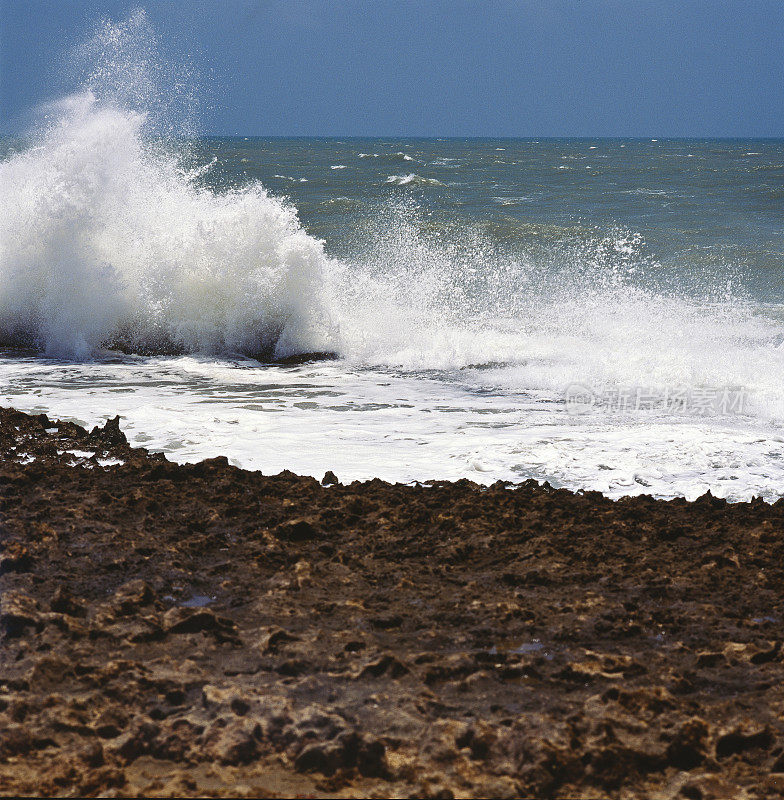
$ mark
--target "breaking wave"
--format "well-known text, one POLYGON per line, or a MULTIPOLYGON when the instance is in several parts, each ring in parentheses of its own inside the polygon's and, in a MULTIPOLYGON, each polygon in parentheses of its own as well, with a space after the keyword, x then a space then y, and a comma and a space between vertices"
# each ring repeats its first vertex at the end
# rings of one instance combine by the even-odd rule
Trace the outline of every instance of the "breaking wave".
MULTIPOLYGON (((104 24, 86 51, 108 54, 109 67, 90 70, 80 91, 47 107, 48 123, 31 146, 0 164, 0 345, 34 347, 50 355, 86 359, 103 347, 138 353, 239 353, 267 360, 314 352, 339 354, 351 364, 408 371, 448 371, 487 386, 557 393, 573 381, 590 381, 593 386, 745 386, 763 414, 784 419, 780 388, 784 375, 781 319, 725 293, 685 290, 682 282, 664 289, 646 278, 664 273, 647 252, 642 236, 629 231, 583 232, 570 242, 559 225, 521 223, 502 240, 473 230, 457 217, 434 216, 401 191, 393 203, 365 204, 354 235, 344 233, 343 259, 327 258, 323 243, 302 229, 295 209, 256 183, 221 193, 205 187, 199 170, 188 169, 166 142, 169 101, 147 113, 140 98, 160 95, 140 69, 123 66, 145 40, 143 12, 118 25, 104 24)), ((440 183, 414 174, 388 176, 387 183, 403 187, 440 183)), ((307 180, 280 175, 274 177, 292 182, 307 180)))
POLYGON ((34 347, 52 356, 84 358, 105 347, 143 353, 236 352, 268 359, 331 348, 332 327, 322 301, 325 258, 322 244, 302 230, 294 208, 271 196, 258 184, 220 194, 198 186, 199 171, 190 171, 152 135, 160 130, 161 105, 143 111, 141 95, 155 97, 153 74, 144 73, 145 57, 123 67, 122 55, 132 60, 148 26, 142 11, 116 26, 106 22, 81 52, 95 51, 110 64, 91 70, 80 91, 45 107, 46 127, 29 148, 0 162, 0 331, 1 345, 34 347))

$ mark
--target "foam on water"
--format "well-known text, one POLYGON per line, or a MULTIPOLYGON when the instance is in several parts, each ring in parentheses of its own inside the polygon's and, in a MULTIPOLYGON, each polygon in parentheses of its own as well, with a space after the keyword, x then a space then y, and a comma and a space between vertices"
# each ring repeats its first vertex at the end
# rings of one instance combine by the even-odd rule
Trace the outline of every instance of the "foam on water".
POLYGON ((233 464, 271 474, 286 469, 320 477, 330 468, 344 481, 377 477, 393 481, 470 478, 480 483, 535 478, 571 488, 599 490, 612 497, 644 493, 693 499, 707 491, 736 501, 760 495, 771 501, 784 494, 784 426, 762 426, 751 417, 704 418, 653 414, 572 416, 547 392, 478 392, 471 383, 347 367, 342 361, 295 367, 268 366, 262 370, 251 360, 229 361, 212 357, 128 358, 71 364, 34 358, 0 358, 0 404, 70 418, 91 427, 118 412, 131 443, 164 452, 179 463, 226 454, 233 464))
POLYGON ((640 276, 652 267, 640 236, 617 230, 613 235, 584 240, 580 246, 552 247, 546 259, 499 251, 478 235, 441 227, 432 235, 425 234, 413 208, 397 205, 361 231, 365 245, 357 243, 354 263, 330 265, 330 306, 340 325, 340 349, 353 364, 390 367, 410 372, 460 372, 460 381, 471 381, 484 389, 546 391, 558 398, 570 383, 581 382, 598 389, 646 387, 744 387, 747 414, 784 422, 784 337, 780 316, 714 287, 701 287, 699 291, 646 287, 640 276))

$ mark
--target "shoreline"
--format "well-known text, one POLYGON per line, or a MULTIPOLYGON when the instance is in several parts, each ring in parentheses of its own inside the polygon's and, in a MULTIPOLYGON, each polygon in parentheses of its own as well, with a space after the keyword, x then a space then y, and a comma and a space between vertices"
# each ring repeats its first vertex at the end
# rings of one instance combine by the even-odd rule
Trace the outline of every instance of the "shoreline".
POLYGON ((0 785, 4 794, 497 797, 687 797, 770 796, 784 789, 784 500, 730 503, 707 494, 695 501, 635 497, 611 500, 596 492, 576 493, 528 481, 514 486, 441 481, 414 486, 373 480, 345 485, 284 472, 271 477, 233 467, 222 457, 182 466, 127 444, 117 418, 89 433, 76 425, 0 408, 0 785))

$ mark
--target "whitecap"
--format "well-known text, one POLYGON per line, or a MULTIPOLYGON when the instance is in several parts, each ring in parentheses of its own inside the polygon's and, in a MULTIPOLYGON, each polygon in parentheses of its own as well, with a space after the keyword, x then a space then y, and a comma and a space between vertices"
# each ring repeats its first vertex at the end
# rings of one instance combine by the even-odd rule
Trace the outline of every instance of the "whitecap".
POLYGON ((432 178, 423 177, 414 173, 406 175, 392 175, 387 177, 386 183, 400 186, 417 185, 443 186, 444 184, 439 180, 432 178))

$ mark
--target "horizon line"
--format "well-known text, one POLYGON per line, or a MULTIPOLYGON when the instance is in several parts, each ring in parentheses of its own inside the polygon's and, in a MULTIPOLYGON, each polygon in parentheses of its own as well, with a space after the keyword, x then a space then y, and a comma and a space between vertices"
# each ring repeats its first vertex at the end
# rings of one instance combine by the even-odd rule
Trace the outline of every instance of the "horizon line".
MULTIPOLYGON (((308 140, 377 140, 386 139, 435 140, 516 141, 534 142, 543 140, 550 141, 576 140, 595 141, 633 141, 648 142, 673 141, 784 141, 784 133, 773 135, 668 135, 659 134, 626 136, 622 135, 509 135, 477 134, 470 135, 404 134, 275 134, 201 132, 189 135, 152 134, 156 138, 181 139, 208 139, 213 138, 247 140, 253 139, 308 140)), ((29 131, 23 132, 0 131, 0 137, 7 138, 15 137, 24 138, 29 135, 29 131)))

